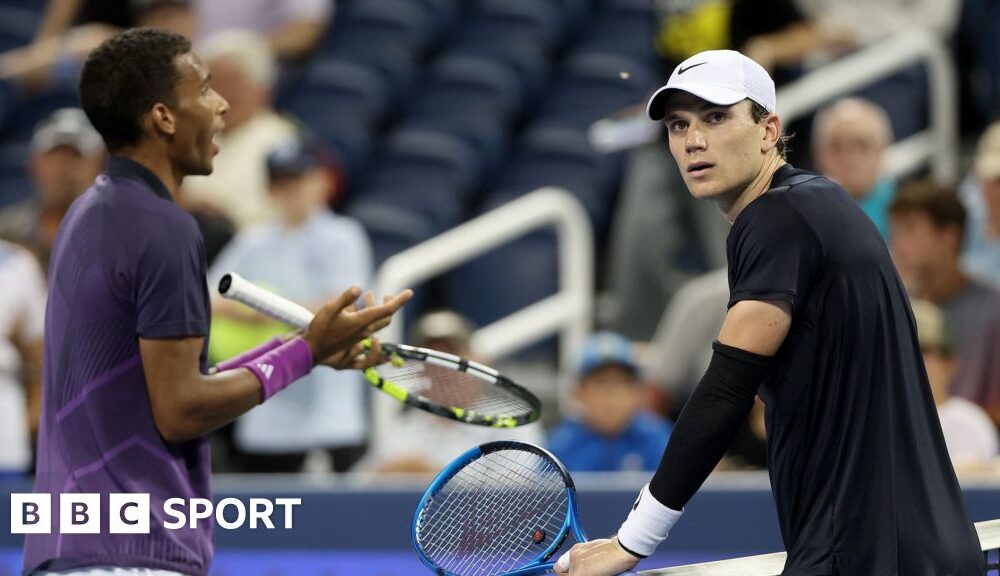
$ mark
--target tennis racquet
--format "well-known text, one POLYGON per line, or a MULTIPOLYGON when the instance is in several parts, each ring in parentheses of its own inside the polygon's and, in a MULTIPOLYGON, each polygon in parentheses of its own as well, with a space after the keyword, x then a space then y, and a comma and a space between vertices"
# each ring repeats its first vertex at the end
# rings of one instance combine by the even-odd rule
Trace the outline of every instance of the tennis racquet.
MULTIPOLYGON (((519 426, 536 421, 540 415, 541 404, 535 395, 492 368, 457 356, 433 350, 398 344, 382 343, 383 352, 391 359, 388 363, 364 371, 365 378, 371 385, 406 405, 418 408, 440 416, 467 423, 502 428, 519 426)), ((225 297, 245 304, 273 318, 297 328, 307 328, 315 316, 309 309, 253 284, 233 272, 222 277, 218 291, 225 297)))
POLYGON ((415 512, 412 529, 412 543, 421 561, 439 576, 524 576, 553 572, 554 563, 548 561, 562 545, 571 531, 578 543, 588 540, 578 522, 574 484, 567 470, 551 453, 535 445, 514 441, 499 441, 484 444, 469 450, 450 463, 434 480, 424 494, 415 512))

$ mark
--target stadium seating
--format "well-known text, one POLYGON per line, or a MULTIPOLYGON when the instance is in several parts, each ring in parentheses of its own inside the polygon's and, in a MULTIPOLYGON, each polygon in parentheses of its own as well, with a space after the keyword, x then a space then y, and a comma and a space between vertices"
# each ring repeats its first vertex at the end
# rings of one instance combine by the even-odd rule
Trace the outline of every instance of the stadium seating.
POLYGON ((455 117, 462 119, 486 116, 508 121, 518 116, 523 98, 523 88, 515 74, 503 65, 488 59, 472 56, 453 55, 438 60, 433 64, 416 100, 411 114, 415 117, 430 117, 434 118, 455 117))

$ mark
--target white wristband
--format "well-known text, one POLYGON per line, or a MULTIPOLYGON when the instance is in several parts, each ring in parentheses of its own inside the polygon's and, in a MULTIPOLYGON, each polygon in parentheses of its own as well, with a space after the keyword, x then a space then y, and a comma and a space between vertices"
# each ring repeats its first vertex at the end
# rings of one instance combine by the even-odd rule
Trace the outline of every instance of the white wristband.
POLYGON ((619 544, 627 551, 639 557, 646 557, 653 553, 660 542, 666 538, 670 530, 680 517, 683 511, 676 511, 661 504, 649 491, 649 484, 646 484, 640 491, 637 499, 629 515, 619 530, 617 535, 619 544))

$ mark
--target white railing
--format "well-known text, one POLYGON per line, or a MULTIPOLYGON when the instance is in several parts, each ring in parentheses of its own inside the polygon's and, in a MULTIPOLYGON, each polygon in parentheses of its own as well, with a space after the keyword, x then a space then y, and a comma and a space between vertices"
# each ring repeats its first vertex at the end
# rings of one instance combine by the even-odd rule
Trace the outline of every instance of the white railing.
POLYGON ((779 113, 783 121, 788 122, 806 115, 831 99, 852 93, 874 82, 922 62, 926 63, 928 72, 930 111, 929 127, 924 131, 894 144, 890 149, 884 172, 894 176, 905 174, 929 162, 933 175, 941 181, 955 181, 958 177, 958 114, 955 71, 947 52, 938 37, 929 32, 918 29, 902 32, 821 67, 780 89, 777 95, 779 113))
MULTIPOLYGON (((902 32, 814 70, 780 89, 777 94, 778 112, 785 123, 802 117, 835 98, 848 95, 874 82, 923 62, 927 64, 930 101, 930 120, 928 129, 890 146, 883 171, 889 176, 902 176, 930 162, 934 177, 943 182, 954 182, 958 176, 957 144, 958 140, 956 85, 954 67, 942 43, 936 36, 920 29, 902 32)), ((597 121, 590 128, 590 141, 595 148, 606 153, 635 147, 655 141, 660 137, 660 127, 645 117, 645 102, 635 113, 618 118, 610 118, 597 121)))
MULTIPOLYGON (((590 330, 594 298, 594 270, 593 235, 588 217, 580 202, 567 191, 556 188, 542 188, 499 207, 387 259, 378 270, 377 289, 380 294, 393 293, 419 284, 538 229, 551 226, 555 229, 558 247, 558 275, 559 289, 557 293, 476 331, 472 343, 474 350, 491 361, 501 359, 554 334, 559 334, 560 369, 567 367, 590 330)), ((402 318, 398 316, 381 335, 388 342, 404 342, 405 329, 402 318)), ((392 402, 378 402, 375 409, 376 436, 387 429, 382 424, 390 413, 392 402)), ((525 275, 536 271, 526 270, 525 275)))

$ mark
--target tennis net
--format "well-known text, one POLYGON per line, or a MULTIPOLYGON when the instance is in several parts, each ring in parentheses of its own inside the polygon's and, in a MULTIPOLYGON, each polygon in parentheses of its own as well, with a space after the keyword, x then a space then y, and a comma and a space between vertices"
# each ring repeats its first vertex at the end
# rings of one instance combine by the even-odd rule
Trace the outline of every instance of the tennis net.
MULTIPOLYGON (((719 561, 680 566, 642 572, 643 576, 780 576, 786 557, 785 552, 781 552, 719 561)), ((985 574, 989 576, 1000 576, 1000 519, 977 523, 975 526, 978 532, 987 567, 985 574)))

